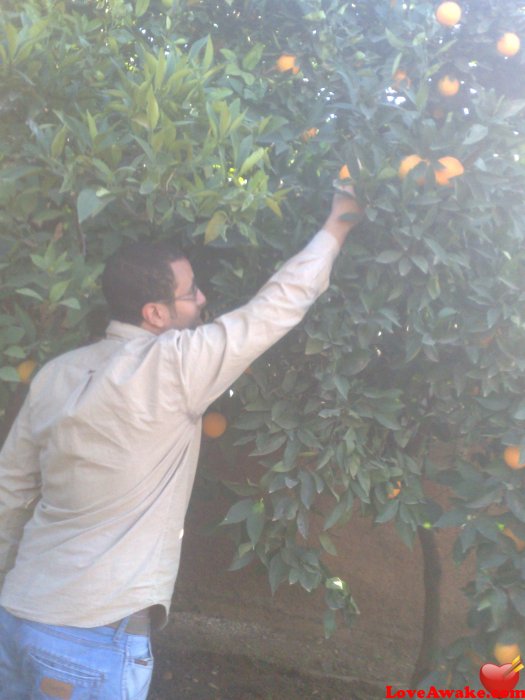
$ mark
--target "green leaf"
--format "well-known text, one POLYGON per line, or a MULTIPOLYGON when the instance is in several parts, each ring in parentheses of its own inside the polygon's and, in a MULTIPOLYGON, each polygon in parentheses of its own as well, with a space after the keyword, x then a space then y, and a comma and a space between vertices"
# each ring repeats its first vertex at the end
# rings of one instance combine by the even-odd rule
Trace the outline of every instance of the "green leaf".
POLYGON ((249 484, 244 484, 223 480, 222 479, 221 483, 234 493, 239 496, 256 496, 260 491, 260 487, 249 484))
POLYGON ((265 200, 265 204, 280 218, 282 219, 283 215, 279 205, 276 200, 268 196, 265 200))
POLYGON ((484 125, 480 124, 474 124, 468 131, 464 141, 464 145, 470 145, 478 143, 484 139, 488 135, 489 131, 488 127, 484 125))
POLYGON ((248 535, 254 548, 259 541, 265 525, 265 514, 264 501, 260 501, 253 504, 252 511, 248 516, 246 526, 248 535))
POLYGON ((95 120, 88 110, 86 112, 86 116, 88 127, 89 132, 92 142, 94 142, 98 134, 98 132, 95 120))
POLYGON ((262 456, 273 453, 277 450, 286 442, 287 438, 286 434, 279 434, 275 435, 258 435, 256 439, 256 449, 250 452, 250 456, 262 456))
POLYGON ((153 131, 156 127, 158 123, 160 114, 159 106, 153 91, 153 87, 150 87, 147 97, 147 117, 148 125, 149 129, 153 131))
POLYGON ((32 298, 42 302, 44 301, 44 299, 40 294, 33 290, 29 288, 24 288, 20 289, 17 289, 15 293, 32 298))
POLYGON ((54 284, 51 288, 49 292, 49 301, 52 303, 57 303, 63 296, 66 290, 70 283, 69 279, 64 281, 61 281, 54 284))
POLYGON ((239 523, 246 520, 253 510, 253 503, 252 499, 243 499, 232 506, 221 523, 221 525, 229 525, 239 523))
POLYGON ((258 42, 243 58, 241 64, 244 70, 249 71, 253 71, 260 61, 262 57, 264 50, 264 44, 258 42))
POLYGON ((317 354, 322 352, 325 346, 325 342, 317 338, 308 337, 305 347, 304 351, 305 355, 312 355, 317 354))
POLYGON ((406 47, 406 43, 400 39, 399 39, 387 28, 385 28, 385 35, 388 42, 392 47, 398 50, 403 51, 406 47))
POLYGON ((242 569, 248 565, 254 560, 255 556, 255 552, 253 550, 246 553, 241 556, 236 556, 233 561, 231 565, 228 567, 228 571, 236 571, 242 569))
POLYGON ((284 461, 280 461, 278 462, 272 466, 272 471, 278 473, 286 473, 294 470, 295 466, 293 462, 288 464, 284 461))
POLYGON ((338 556, 337 550, 331 538, 325 533, 320 533, 318 537, 321 545, 325 551, 334 556, 338 556))
POLYGON ((86 188, 81 191, 77 199, 77 213, 79 223, 82 223, 89 218, 93 218, 99 214, 108 204, 114 200, 114 197, 105 197, 102 199, 97 196, 96 190, 90 188, 86 188))
POLYGON ((204 243, 208 244, 220 237, 223 237, 227 227, 228 218, 225 212, 221 211, 216 211, 208 222, 205 229, 204 243))
POLYGON ((388 522, 394 518, 397 513, 399 509, 399 499, 393 499, 387 503, 378 515, 376 516, 375 521, 376 523, 380 524, 388 522))
POLYGON ((265 157, 267 149, 260 147, 247 158, 242 165, 239 172, 239 175, 242 176, 250 171, 265 157))
POLYGON ((347 512, 347 507, 346 502, 342 501, 336 505, 336 506, 325 520, 323 528, 325 531, 330 529, 340 521, 347 512))
POLYGON ((274 423, 283 429, 288 430, 298 427, 299 423, 300 423, 296 407, 291 402, 284 400, 280 400, 273 405, 271 411, 271 418, 274 423))
POLYGON ((135 7, 135 14, 137 17, 141 17, 145 14, 149 7, 150 1, 151 0, 136 0, 135 7))
POLYGON ((24 348, 14 345, 16 346, 11 346, 4 350, 4 354, 8 357, 11 357, 15 359, 20 359, 22 360, 26 358, 27 354, 26 350, 24 348))
POLYGON ((397 262, 403 255, 403 251, 391 250, 386 250, 381 253, 375 258, 376 262, 384 264, 388 264, 393 262, 397 262))
POLYGON ((156 69, 155 72, 155 89, 159 90, 163 83, 167 68, 167 64, 165 52, 164 48, 161 48, 159 51, 156 69))
POLYGON ((516 491, 510 491, 506 493, 505 498, 507 505, 512 513, 517 517, 520 521, 525 523, 525 498, 520 492, 516 491))
POLYGON ((517 587, 509 588, 509 596, 512 603, 522 618, 525 617, 525 593, 522 589, 517 587))
POLYGON ((314 501, 316 491, 314 479, 308 471, 301 470, 298 475, 301 484, 300 489, 300 495, 301 501, 305 507, 305 508, 310 509, 314 501))
POLYGON ((4 30, 7 38, 8 52, 9 58, 12 60, 15 56, 17 46, 18 42, 18 32, 15 26, 10 23, 5 23, 4 30))
POLYGON ((8 382, 20 382, 20 378, 15 368, 9 366, 5 366, 0 368, 0 380, 8 382))
POLYGON ((428 101, 430 90, 430 86, 428 82, 422 82, 416 95, 416 101, 415 99, 417 110, 422 111, 426 106, 428 101))
POLYGON ((525 420, 525 398, 523 401, 522 399, 513 413, 513 417, 517 420, 525 420))
POLYGON ((203 68, 206 72, 211 66, 213 61, 214 53, 214 49, 212 40, 210 35, 208 36, 203 60, 202 65, 203 68))
POLYGON ((374 412, 373 417, 383 426, 391 430, 397 431, 401 429, 401 427, 397 421, 396 421, 395 417, 384 413, 374 412))
POLYGON ((62 126, 58 131, 55 136, 52 142, 51 147, 51 154, 54 158, 58 158, 62 153, 64 149, 65 144, 68 130, 67 130, 66 126, 62 126))
POLYGON ((59 302, 59 305, 75 310, 79 310, 81 309, 81 305, 78 299, 71 297, 66 299, 59 302))

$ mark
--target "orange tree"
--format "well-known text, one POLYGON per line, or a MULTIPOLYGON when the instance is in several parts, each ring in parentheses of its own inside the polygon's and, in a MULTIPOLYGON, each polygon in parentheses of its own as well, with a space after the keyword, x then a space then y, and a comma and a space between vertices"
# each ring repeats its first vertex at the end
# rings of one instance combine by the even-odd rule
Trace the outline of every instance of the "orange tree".
POLYGON ((0 398, 6 426, 14 413, 29 366, 97 336, 103 328, 98 280, 104 259, 125 239, 176 237, 194 259, 215 314, 249 298, 283 258, 297 250, 320 224, 319 213, 327 208, 332 181, 344 165, 366 207, 366 218, 336 263, 331 286, 300 327, 259 360, 218 405, 229 421, 220 443, 232 458, 248 449, 261 463, 261 477, 227 484, 237 498, 223 520, 238 533, 234 569, 258 559, 267 567, 273 591, 284 581, 326 591, 325 631, 332 632, 339 614, 349 623, 358 610, 347 584, 338 574, 337 552, 329 532, 345 525, 356 506, 377 524, 393 521, 404 542, 451 525, 460 528, 454 555, 459 562, 475 550, 477 574, 467 589, 473 633, 442 652, 455 683, 478 676, 473 659, 490 659, 496 645, 515 644, 525 651, 525 558, 518 544, 525 535, 523 471, 508 467, 501 456, 506 445, 525 446, 524 353, 522 311, 524 189, 523 62, 518 38, 525 37, 524 11, 511 0, 462 1, 460 23, 448 26, 433 2, 310 0, 283 3, 276 0, 69 0, 5 0, 1 11, 0 76, 2 86, 0 134, 1 228, 0 398), (424 495, 423 477, 447 485, 455 498, 446 512, 424 495), (439 461, 428 457, 438 441, 461 445, 452 459, 439 461))

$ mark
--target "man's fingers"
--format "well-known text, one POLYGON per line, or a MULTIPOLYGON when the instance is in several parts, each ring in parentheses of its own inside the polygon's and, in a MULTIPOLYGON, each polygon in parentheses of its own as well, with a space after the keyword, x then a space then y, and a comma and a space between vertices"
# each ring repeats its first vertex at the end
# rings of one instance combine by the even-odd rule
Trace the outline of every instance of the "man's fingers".
POLYGON ((343 184, 340 180, 334 179, 332 183, 334 188, 338 194, 343 194, 351 197, 355 199, 356 197, 355 191, 352 185, 347 184, 343 184))

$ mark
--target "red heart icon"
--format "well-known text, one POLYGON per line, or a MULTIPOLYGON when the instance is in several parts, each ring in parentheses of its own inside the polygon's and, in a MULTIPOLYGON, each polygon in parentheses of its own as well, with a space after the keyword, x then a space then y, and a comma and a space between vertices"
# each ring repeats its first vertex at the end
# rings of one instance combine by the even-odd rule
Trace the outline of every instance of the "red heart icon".
POLYGON ((512 664, 508 663, 501 666, 487 663, 482 666, 480 670, 480 680, 487 690, 496 698, 507 698, 519 681, 519 672, 512 671, 512 664))

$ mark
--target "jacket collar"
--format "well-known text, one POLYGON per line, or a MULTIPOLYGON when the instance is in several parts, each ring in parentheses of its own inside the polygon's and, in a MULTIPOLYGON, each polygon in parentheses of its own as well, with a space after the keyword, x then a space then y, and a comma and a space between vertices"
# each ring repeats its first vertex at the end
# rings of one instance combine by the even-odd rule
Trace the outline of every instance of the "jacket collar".
POLYGON ((105 337, 108 339, 131 340, 137 338, 142 337, 144 338, 154 336, 154 334, 147 330, 135 325, 112 320, 107 327, 105 337))

